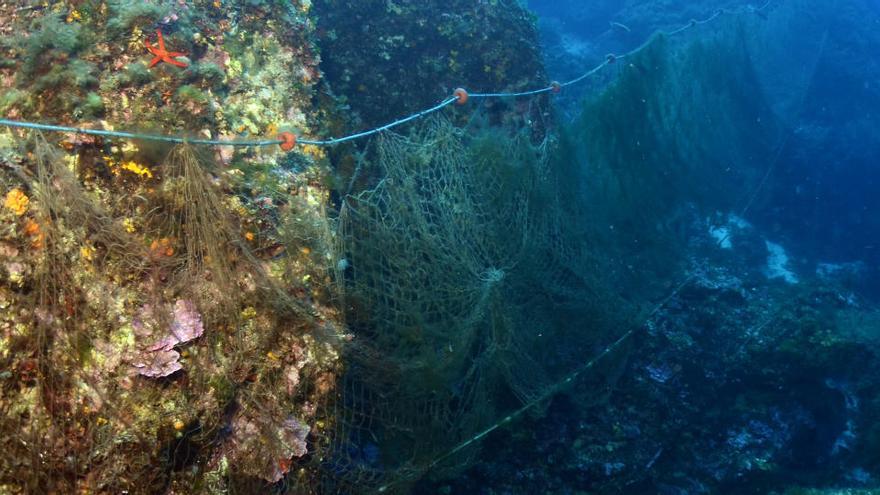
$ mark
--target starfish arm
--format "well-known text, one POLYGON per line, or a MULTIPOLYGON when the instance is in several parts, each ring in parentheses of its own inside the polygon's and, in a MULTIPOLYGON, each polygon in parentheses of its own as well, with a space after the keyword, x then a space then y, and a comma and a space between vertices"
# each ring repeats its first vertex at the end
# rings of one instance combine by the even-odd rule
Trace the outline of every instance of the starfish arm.
POLYGON ((181 57, 186 55, 182 52, 168 52, 165 46, 164 39, 162 32, 157 29, 156 31, 158 43, 158 47, 152 44, 148 41, 145 41, 145 45, 149 52, 155 56, 152 60, 149 66, 151 68, 162 62, 168 63, 180 67, 188 67, 188 64, 175 60, 175 57, 181 57))

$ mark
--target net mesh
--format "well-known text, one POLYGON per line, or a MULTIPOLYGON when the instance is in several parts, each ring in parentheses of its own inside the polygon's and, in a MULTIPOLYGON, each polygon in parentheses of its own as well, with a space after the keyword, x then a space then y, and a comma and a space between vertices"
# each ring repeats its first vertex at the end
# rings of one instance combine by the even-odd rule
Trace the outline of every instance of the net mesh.
MULTIPOLYGON (((437 457, 479 431, 513 405, 531 401, 547 388, 578 352, 586 352, 603 338, 603 318, 596 317, 607 310, 610 296, 599 292, 595 280, 598 261, 583 248, 584 232, 571 225, 569 207, 558 194, 561 177, 548 166, 549 141, 534 146, 527 137, 472 126, 463 130, 438 117, 409 136, 386 135, 375 145, 376 186, 346 199, 341 215, 343 261, 339 263, 340 279, 345 280, 348 322, 357 337, 350 350, 342 418, 337 440, 346 444, 346 454, 335 469, 335 482, 369 479, 402 491, 436 461, 437 457)), ((446 470, 465 465, 472 451, 444 464, 446 470)))
POLYGON ((479 455, 479 440, 512 415, 525 411, 540 415, 541 406, 595 356, 604 355, 602 364, 577 375, 581 397, 600 396, 627 354, 619 336, 634 334, 634 322, 643 322, 652 307, 677 283, 684 234, 702 216, 729 209, 742 194, 742 184, 752 184, 775 133, 775 120, 761 97, 749 58, 748 39, 742 24, 733 24, 686 46, 672 46, 660 35, 620 68, 616 82, 584 104, 582 116, 561 134, 562 139, 533 143, 525 136, 485 126, 479 115, 462 128, 436 117, 407 136, 384 134, 362 160, 360 182, 374 184, 345 198, 340 217, 338 280, 344 287, 347 323, 356 337, 348 350, 336 425, 325 473, 332 492, 359 493, 376 488, 404 494, 428 473, 439 478, 454 476, 479 455))

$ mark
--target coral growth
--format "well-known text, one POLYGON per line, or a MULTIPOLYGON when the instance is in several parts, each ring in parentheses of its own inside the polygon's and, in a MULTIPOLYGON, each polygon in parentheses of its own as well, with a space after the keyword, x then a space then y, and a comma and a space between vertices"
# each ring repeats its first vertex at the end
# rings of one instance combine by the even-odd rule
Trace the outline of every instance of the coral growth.
POLYGON ((255 461, 254 470, 248 473, 272 483, 280 481, 292 466, 292 459, 303 457, 308 451, 307 443, 310 427, 293 418, 265 423, 260 419, 255 419, 240 413, 232 422, 229 445, 234 447, 230 460, 234 463, 251 464, 255 461))
POLYGON ((12 211, 15 215, 19 216, 23 215, 28 211, 29 199, 26 194, 16 187, 7 193, 4 202, 4 207, 12 211))

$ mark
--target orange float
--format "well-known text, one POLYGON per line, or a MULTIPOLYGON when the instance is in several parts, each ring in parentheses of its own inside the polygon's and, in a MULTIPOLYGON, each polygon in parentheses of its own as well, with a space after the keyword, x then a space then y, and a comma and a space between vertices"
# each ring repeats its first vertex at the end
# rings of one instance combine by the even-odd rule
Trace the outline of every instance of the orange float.
POLYGON ((456 99, 456 104, 461 105, 466 104, 469 98, 468 92, 463 88, 458 88, 454 91, 453 95, 456 99))
POLYGON ((549 86, 553 94, 557 94, 560 93, 562 88, 560 83, 557 81, 552 81, 549 86))
POLYGON ((283 151, 287 152, 293 150, 297 143, 297 139, 296 135, 290 132, 283 132, 278 135, 278 139, 282 142, 279 145, 283 151))

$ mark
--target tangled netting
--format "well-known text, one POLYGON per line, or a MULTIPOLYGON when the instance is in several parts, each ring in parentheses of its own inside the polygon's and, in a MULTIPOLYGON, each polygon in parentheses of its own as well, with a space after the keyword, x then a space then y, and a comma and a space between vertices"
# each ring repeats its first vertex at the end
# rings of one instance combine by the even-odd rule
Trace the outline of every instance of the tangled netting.
MULTIPOLYGON (((358 337, 351 348, 336 441, 345 447, 328 472, 336 489, 354 491, 368 479, 383 487, 403 490, 448 451, 480 430, 513 405, 530 401, 606 337, 623 312, 609 316, 610 296, 597 290, 598 261, 585 249, 584 234, 570 218, 578 204, 567 202, 560 190, 572 189, 558 180, 565 171, 552 171, 547 159, 550 141, 534 147, 524 136, 508 136, 499 130, 469 129, 469 133, 437 118, 409 137, 390 135, 378 142, 375 152, 379 182, 372 188, 347 198, 341 216, 343 257, 337 267, 346 286, 348 323, 358 337)), ((473 449, 444 466, 451 469, 467 464, 473 449)))
POLYGON ((251 215, 238 199, 219 188, 214 161, 185 144, 170 150, 141 194, 101 195, 98 189, 133 190, 131 183, 112 173, 96 178, 97 165, 85 159, 69 160, 60 147, 37 133, 19 143, 28 160, 7 162, 0 179, 28 200, 16 214, 6 207, 2 238, 4 284, 0 288, 0 326, 5 338, 0 354, 4 382, 0 390, 0 446, 6 454, 0 462, 0 493, 163 493, 180 489, 188 493, 261 493, 286 476, 307 486, 306 453, 320 451, 320 441, 307 448, 308 436, 320 438, 339 366, 334 311, 319 302, 331 298, 321 292, 327 219, 322 208, 290 196, 275 208, 278 222, 271 234, 279 245, 296 254, 267 262, 240 233, 251 215), (301 280, 315 280, 308 295, 301 280))
POLYGON ((579 397, 601 397, 605 379, 613 381, 634 330, 657 305, 638 306, 668 294, 680 261, 680 242, 692 215, 728 208, 744 195, 741 184, 758 184, 757 173, 777 132, 749 62, 749 42, 741 25, 732 25, 714 37, 680 47, 671 47, 665 37, 658 37, 623 68, 614 84, 584 105, 584 116, 564 131, 537 145, 523 135, 488 127, 478 117, 461 127, 437 117, 407 136, 384 134, 366 154, 359 182, 371 184, 346 197, 341 211, 337 271, 348 325, 355 337, 343 359, 348 369, 339 385, 341 396, 323 472, 332 492, 351 493, 367 491, 408 492, 428 473, 441 479, 456 475, 477 457, 481 438, 516 415, 539 412, 547 399, 576 377, 579 397), (601 356, 602 364, 582 373, 601 356))

